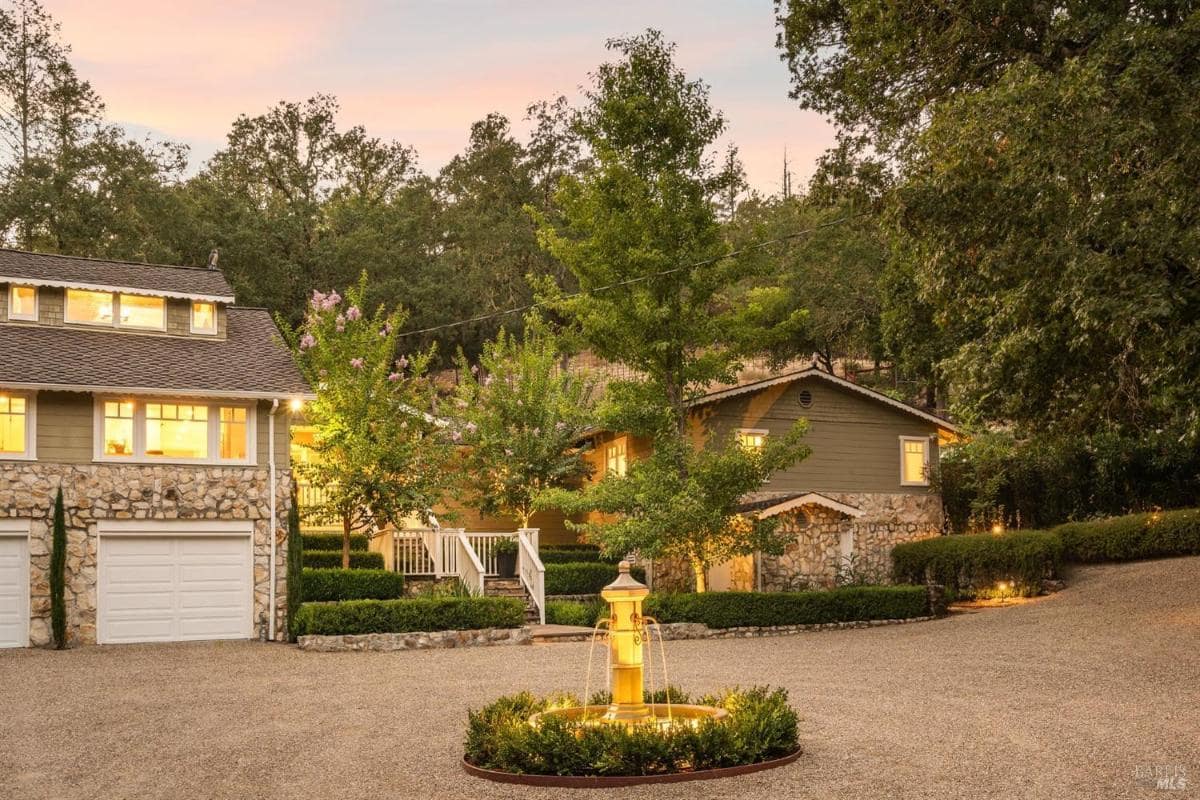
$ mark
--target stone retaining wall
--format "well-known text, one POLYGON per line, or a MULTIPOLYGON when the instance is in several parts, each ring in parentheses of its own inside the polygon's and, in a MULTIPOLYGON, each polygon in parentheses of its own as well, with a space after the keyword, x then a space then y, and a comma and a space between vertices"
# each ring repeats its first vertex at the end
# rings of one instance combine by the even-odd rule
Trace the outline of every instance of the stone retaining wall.
MULTIPOLYGON (((65 590, 68 645, 96 643, 97 575, 97 522, 101 520, 253 520, 254 622, 259 628, 268 611, 270 534, 269 470, 253 466, 213 466, 25 463, 9 462, 0 466, 0 514, 31 521, 30 552, 31 608, 30 643, 36 647, 50 644, 49 568, 53 506, 58 486, 63 488, 67 539, 65 590)), ((277 470, 276 639, 286 638, 286 517, 290 502, 291 470, 277 470)))
POLYGON ((384 633, 349 635, 307 635, 298 637, 299 649, 316 652, 372 651, 376 652, 504 645, 527 645, 532 643, 532 634, 528 627, 507 629, 486 629, 432 632, 384 633))

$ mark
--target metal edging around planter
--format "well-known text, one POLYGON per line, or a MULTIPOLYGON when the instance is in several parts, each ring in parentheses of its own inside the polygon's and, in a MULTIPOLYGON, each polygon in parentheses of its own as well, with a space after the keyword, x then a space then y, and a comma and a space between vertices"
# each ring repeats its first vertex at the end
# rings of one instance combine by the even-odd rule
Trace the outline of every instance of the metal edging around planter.
POLYGON ((464 771, 475 777, 495 782, 553 788, 593 789, 626 787, 647 784, 674 783, 735 777, 788 765, 797 760, 803 752, 802 747, 793 752, 776 759, 744 765, 687 772, 634 776, 574 776, 519 774, 481 768, 473 765, 463 759, 462 764, 464 771))

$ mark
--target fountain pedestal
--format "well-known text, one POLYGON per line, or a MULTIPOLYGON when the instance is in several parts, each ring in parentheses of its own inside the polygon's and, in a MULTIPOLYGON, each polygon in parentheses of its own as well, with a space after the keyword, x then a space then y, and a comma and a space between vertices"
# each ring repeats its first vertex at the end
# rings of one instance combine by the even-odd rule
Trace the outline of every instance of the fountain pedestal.
POLYGON ((610 652, 612 701, 603 718, 612 721, 630 723, 647 720, 651 717, 651 710, 644 701, 644 676, 643 671, 644 623, 642 615, 643 600, 649 593, 649 589, 631 576, 629 562, 621 561, 618 577, 601 591, 601 596, 610 606, 610 619, 608 633, 610 652))

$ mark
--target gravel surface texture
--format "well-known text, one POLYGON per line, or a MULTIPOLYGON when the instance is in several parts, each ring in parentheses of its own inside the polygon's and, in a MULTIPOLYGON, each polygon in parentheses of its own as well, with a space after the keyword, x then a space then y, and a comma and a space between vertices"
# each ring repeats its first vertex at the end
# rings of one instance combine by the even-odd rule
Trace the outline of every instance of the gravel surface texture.
MULTIPOLYGON (((672 798, 1095 798, 1200 797, 1200 557, 1078 569, 1058 595, 1013 607, 963 612, 935 622, 769 638, 671 642, 667 651, 671 681, 693 691, 760 683, 786 686, 801 713, 804 756, 790 767, 723 781, 609 791, 606 796, 672 798), (1186 768, 1187 789, 1168 793, 1146 786, 1137 769, 1186 768)), ((250 643, 89 647, 65 652, 0 650, 0 798, 183 798, 551 798, 606 794, 497 785, 465 776, 458 764, 466 710, 518 689, 582 691, 587 643, 393 653, 304 653, 293 647, 250 643)))

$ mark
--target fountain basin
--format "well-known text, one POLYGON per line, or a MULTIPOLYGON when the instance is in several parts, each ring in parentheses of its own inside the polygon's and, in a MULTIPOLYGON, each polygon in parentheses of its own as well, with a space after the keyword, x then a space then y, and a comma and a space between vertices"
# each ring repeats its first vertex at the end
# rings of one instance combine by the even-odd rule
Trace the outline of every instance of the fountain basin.
POLYGON ((707 719, 721 720, 729 716, 725 709, 709 706, 676 703, 668 704, 645 704, 648 711, 647 716, 634 719, 618 719, 610 716, 611 707, 607 705, 587 705, 552 709, 532 715, 529 720, 530 724, 537 726, 544 718, 552 716, 587 725, 621 725, 634 726, 647 725, 659 728, 687 725, 694 727, 702 720, 707 719))

